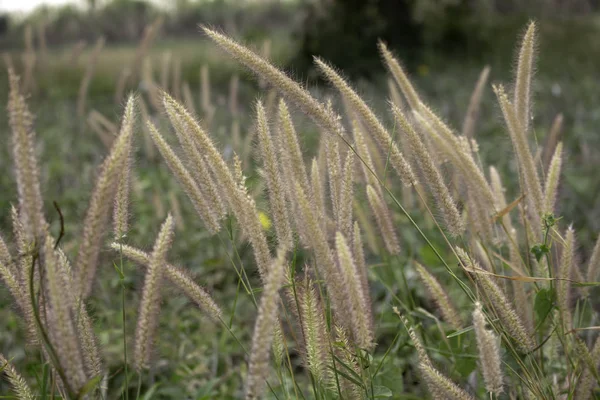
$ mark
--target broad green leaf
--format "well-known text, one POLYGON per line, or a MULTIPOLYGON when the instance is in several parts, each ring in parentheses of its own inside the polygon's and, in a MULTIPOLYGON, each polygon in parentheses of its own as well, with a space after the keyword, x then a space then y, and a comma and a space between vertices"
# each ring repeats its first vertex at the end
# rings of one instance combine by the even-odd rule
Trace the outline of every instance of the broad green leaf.
POLYGON ((534 310, 539 324, 543 322, 552 309, 554 305, 555 291, 545 288, 539 291, 536 295, 534 303, 534 310))

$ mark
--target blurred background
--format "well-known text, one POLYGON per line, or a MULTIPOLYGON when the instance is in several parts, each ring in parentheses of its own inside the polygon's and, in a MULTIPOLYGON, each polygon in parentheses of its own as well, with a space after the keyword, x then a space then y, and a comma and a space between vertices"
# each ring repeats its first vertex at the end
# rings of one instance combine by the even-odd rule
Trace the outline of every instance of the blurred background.
MULTIPOLYGON (((78 104, 78 118, 67 118, 67 122, 85 130, 92 110, 92 120, 102 116, 117 123, 123 96, 130 90, 147 91, 142 75, 155 76, 156 83, 170 86, 176 97, 183 96, 181 84, 199 102, 203 100, 199 89, 203 75, 213 89, 211 102, 218 114, 227 101, 228 86, 233 75, 240 76, 240 107, 248 106, 264 86, 204 39, 199 32, 198 23, 213 26, 261 51, 299 80, 319 89, 327 89, 312 68, 312 55, 318 55, 337 66, 356 84, 372 103, 385 107, 386 96, 374 94, 386 88, 386 75, 377 51, 376 40, 384 39, 400 58, 423 94, 455 127, 459 128, 480 70, 487 64, 491 67, 490 82, 509 82, 514 65, 515 46, 527 21, 533 18, 539 22, 539 39, 534 108, 536 139, 543 143, 556 116, 562 113, 561 137, 565 142, 568 157, 562 191, 562 212, 579 227, 585 249, 600 228, 600 178, 594 172, 599 165, 600 134, 596 131, 600 121, 599 61, 600 53, 600 2, 596 0, 195 0, 89 0, 72 1, 0 0, 0 51, 6 65, 13 65, 22 76, 32 100, 44 105, 35 109, 39 126, 56 126, 56 118, 60 120, 78 98, 85 80, 85 105, 78 104)), ((490 163, 501 164, 510 147, 500 123, 493 95, 488 84, 476 136, 484 156, 490 163)), ((10 177, 4 174, 2 184, 10 185, 10 177)), ((6 88, 6 79, 0 79, 0 88, 6 88)), ((94 147, 88 140, 77 145, 94 147)))
MULTIPOLYGON (((490 83, 503 82, 510 86, 517 43, 529 19, 537 19, 539 28, 538 60, 534 85, 534 131, 540 150, 548 139, 565 141, 564 173, 560 189, 559 214, 576 226, 582 259, 587 259, 600 228, 600 0, 329 0, 104 0, 70 1, 0 0, 0 103, 4 109, 8 92, 6 66, 17 70, 35 118, 47 215, 55 215, 50 201, 57 200, 65 217, 65 251, 73 251, 98 165, 119 126, 124 100, 131 90, 141 97, 140 117, 153 119, 162 113, 155 97, 159 87, 169 91, 202 119, 229 158, 234 151, 242 156, 250 187, 260 181, 248 164, 252 164, 253 101, 260 96, 270 108, 277 99, 266 82, 258 81, 201 35, 197 24, 213 26, 257 50, 321 96, 333 94, 312 68, 313 54, 331 62, 347 76, 383 119, 387 118, 388 80, 377 50, 377 39, 384 40, 402 61, 423 97, 456 129, 460 131, 472 91, 484 66, 492 68, 475 133, 484 165, 495 165, 504 172, 509 199, 518 198, 516 173, 511 146, 490 83)), ((220 239, 209 237, 146 135, 138 135, 132 203, 133 222, 127 241, 147 249, 168 209, 175 213, 179 229, 171 257, 196 272, 222 305, 236 297, 236 277, 226 267, 220 239)), ((242 362, 244 357, 218 328, 203 326, 204 337, 196 335, 200 323, 183 299, 169 299, 169 315, 181 317, 164 319, 160 354, 168 354, 180 362, 157 363, 157 380, 163 382, 161 394, 175 398, 200 388, 210 394, 217 385, 239 386, 238 377, 224 369, 208 387, 205 381, 213 357, 224 357, 226 366, 242 362)), ((0 230, 10 232, 10 203, 17 199, 8 145, 9 131, 5 113, 0 113, 0 230)), ((115 271, 109 267, 101 272, 95 315, 98 326, 114 326, 120 307, 113 290, 121 284, 115 271)), ((21 347, 16 318, 10 309, 6 292, 0 292, 0 317, 9 328, 0 330, 0 349, 7 347, 20 363, 26 355, 14 352, 21 347)), ((318 131, 297 115, 305 152, 315 154, 318 131)), ((117 361, 121 352, 120 329, 102 330, 100 339, 117 361)), ((248 316, 239 323, 252 325, 254 312, 248 303, 248 316)), ((131 273, 126 282, 131 288, 138 284, 140 278, 131 273)), ((416 242, 413 232, 401 232, 405 240, 416 242)), ((102 255, 109 265, 115 256, 107 250, 102 255)), ((546 163, 549 155, 539 153, 539 160, 546 163)), ((110 365, 115 376, 121 365, 110 365)), ((135 307, 131 307, 131 321, 135 320, 135 307)))

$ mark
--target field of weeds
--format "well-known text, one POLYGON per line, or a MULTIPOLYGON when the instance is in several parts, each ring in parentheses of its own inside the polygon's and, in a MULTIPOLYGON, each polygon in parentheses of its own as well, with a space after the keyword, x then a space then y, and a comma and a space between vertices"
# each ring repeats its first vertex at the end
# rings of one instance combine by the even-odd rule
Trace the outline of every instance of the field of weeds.
POLYGON ((55 50, 38 46, 26 30, 24 51, 5 52, 1 84, 8 113, 1 117, 3 145, 0 149, 0 325, 0 394, 9 398, 181 398, 364 399, 389 398, 596 399, 600 358, 598 284, 600 272, 600 180, 595 172, 600 164, 599 101, 593 59, 595 48, 553 47, 553 24, 527 23, 509 48, 500 47, 488 66, 428 56, 409 77, 395 51, 380 41, 381 71, 378 79, 349 81, 335 66, 315 57, 315 69, 322 80, 306 82, 277 68, 278 64, 293 72, 294 40, 282 34, 255 43, 233 40, 225 32, 201 26, 195 39, 157 41, 159 21, 148 26, 137 48, 106 46, 102 41, 55 50))

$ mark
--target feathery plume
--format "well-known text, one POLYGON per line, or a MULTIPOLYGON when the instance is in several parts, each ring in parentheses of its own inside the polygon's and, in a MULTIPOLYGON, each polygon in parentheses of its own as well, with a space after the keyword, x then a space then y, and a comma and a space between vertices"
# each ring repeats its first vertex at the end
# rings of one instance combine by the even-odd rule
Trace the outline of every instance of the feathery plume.
POLYGON ((430 365, 431 361, 420 338, 418 336, 413 326, 409 322, 406 317, 399 312, 398 308, 394 306, 393 310, 398 316, 407 330, 409 336, 412 341, 418 356, 420 364, 426 364, 430 365))
MULTIPOLYGON (((156 38, 162 25, 164 20, 162 16, 159 16, 152 22, 146 25, 143 32, 141 40, 136 49, 134 57, 130 67, 131 71, 135 74, 141 69, 142 62, 145 61, 149 49, 156 38)), ((137 74, 131 77, 136 78, 137 74)))
MULTIPOLYGON (((489 170, 490 172, 490 183, 491 187, 495 200, 496 209, 503 210, 507 205, 505 195, 505 191, 500 175, 497 170, 494 166, 490 166, 489 170)), ((509 213, 505 213, 502 217, 502 223, 506 229, 506 231, 510 233, 514 231, 511 218, 509 213)))
POLYGON ((473 158, 471 153, 466 151, 456 136, 452 133, 451 129, 428 108, 422 104, 420 113, 415 114, 420 125, 426 132, 436 147, 440 151, 450 159, 453 165, 460 169, 467 185, 469 191, 475 198, 477 202, 483 205, 488 209, 494 204, 494 196, 486 179, 483 173, 473 158))
MULTIPOLYGON (((119 180, 115 200, 113 213, 114 229, 115 238, 119 238, 128 232, 128 219, 129 215, 128 211, 131 179, 132 147, 132 143, 133 133, 126 133, 128 140, 124 143, 125 149, 124 161, 119 180)), ((122 125, 122 129, 133 130, 135 98, 132 94, 128 99, 124 114, 122 125)))
POLYGON ((26 382, 23 378, 17 371, 11 363, 0 353, 0 372, 4 372, 7 376, 8 380, 14 391, 18 400, 34 400, 35 396, 26 382))
POLYGON ((481 101, 488 79, 491 68, 486 65, 481 72, 475 87, 471 95, 469 103, 462 127, 462 135, 469 140, 474 136, 475 124, 479 115, 481 101))
POLYGON ((14 205, 11 205, 11 217, 13 228, 13 235, 16 248, 15 252, 20 255, 14 263, 14 268, 10 268, 18 282, 20 289, 18 294, 21 302, 21 309, 23 313, 26 325, 28 343, 34 345, 39 344, 39 337, 34 315, 34 307, 31 300, 30 291, 29 278, 33 264, 33 242, 28 241, 26 232, 18 211, 14 205))
POLYGON ((397 60, 388 49, 384 42, 380 41, 378 43, 379 49, 389 71, 396 82, 402 91, 408 103, 412 110, 416 111, 420 109, 421 101, 417 93, 406 74, 397 60))
POLYGON ((437 306, 446 322, 451 325, 454 330, 459 331, 464 325, 462 319, 450 299, 446 292, 435 277, 422 265, 416 262, 414 264, 421 279, 437 306))
POLYGON ((468 272, 472 273, 483 294, 489 300, 491 308, 495 311, 500 321, 500 325, 507 333, 511 337, 515 340, 520 351, 524 353, 528 353, 535 348, 535 343, 531 336, 527 331, 523 322, 502 290, 480 266, 461 248, 457 247, 455 249, 461 263, 468 272))
POLYGON ((253 248, 257 266, 264 279, 271 258, 265 234, 260 221, 254 200, 247 194, 245 186, 241 185, 238 179, 234 178, 229 168, 208 135, 187 111, 187 110, 165 93, 164 98, 164 104, 173 110, 168 113, 178 115, 189 131, 194 143, 203 155, 222 189, 221 194, 228 204, 238 221, 243 233, 249 240, 253 248))
POLYGON ((545 170, 550 165, 551 157, 555 152, 555 148, 559 140, 562 131, 563 119, 563 114, 559 113, 554 119, 549 132, 543 149, 542 156, 542 164, 545 170))
POLYGON ((302 188, 299 182, 295 182, 296 192, 297 211, 298 215, 296 221, 303 221, 300 226, 301 234, 301 238, 305 239, 307 245, 313 248, 315 255, 316 263, 319 269, 320 276, 326 284, 328 293, 331 300, 333 310, 336 312, 339 321, 344 324, 349 324, 349 314, 345 291, 343 287, 339 269, 336 265, 327 241, 324 230, 321 227, 321 222, 318 217, 317 211, 302 188))
POLYGON ((523 189, 527 194, 527 198, 530 199, 534 211, 540 216, 543 204, 543 198, 541 186, 538 174, 534 164, 534 160, 530 151, 525 132, 522 127, 506 94, 502 85, 494 86, 494 90, 498 98, 508 129, 510 137, 518 159, 519 165, 522 169, 522 173, 525 185, 523 189))
POLYGON ((159 150, 170 169, 192 202, 196 211, 203 221, 207 229, 214 234, 219 230, 219 224, 217 216, 211 208, 205 197, 189 172, 185 167, 183 163, 170 147, 152 123, 148 121, 147 123, 151 137, 153 141, 159 150))
POLYGON ((294 127, 287 104, 282 98, 279 102, 278 113, 278 121, 279 127, 278 131, 279 141, 279 156, 281 160, 281 164, 284 169, 290 169, 286 176, 290 183, 297 179, 300 182, 306 192, 309 193, 309 184, 297 133, 294 127))
POLYGON ((479 353, 480 364, 487 392, 499 395, 503 390, 503 376, 501 368, 501 363, 499 346, 497 337, 489 330, 485 326, 487 322, 483 313, 481 303, 477 302, 473 314, 473 322, 479 353))
POLYGON ((90 294, 94 281, 99 253, 105 228, 109 218, 109 209, 118 188, 118 182, 131 147, 132 124, 134 123, 133 102, 128 102, 128 108, 125 114, 119 135, 114 142, 108 156, 100 167, 100 172, 95 185, 84 222, 82 241, 78 251, 75 274, 75 286, 84 299, 90 294))
MULTIPOLYGON (((185 111, 184 115, 178 112, 172 104, 176 101, 164 92, 163 105, 165 109, 183 150, 191 171, 192 176, 198 185, 201 192, 205 192, 210 206, 209 209, 214 218, 218 221, 226 214, 227 209, 222 199, 218 186, 210 172, 207 162, 207 158, 202 154, 201 150, 194 141, 193 127, 190 122, 195 122, 193 117, 188 110, 181 108, 181 112, 185 111)), ((220 157, 217 152, 217 157, 220 157)))
MULTIPOLYGON (((334 373, 341 371, 350 371, 355 376, 361 376, 360 366, 358 365, 354 347, 350 343, 347 332, 343 327, 336 325, 332 328, 333 339, 335 343, 334 353, 339 361, 336 363, 337 369, 334 373)), ((341 394, 341 398, 351 400, 360 400, 364 398, 364 394, 361 385, 357 384, 357 379, 348 379, 346 374, 340 374, 335 377, 340 384, 341 394)))
POLYGON ((323 191, 323 185, 321 179, 318 162, 316 158, 313 158, 311 165, 311 183, 312 201, 316 209, 318 220, 325 224, 326 213, 325 198, 323 191))
POLYGON ((349 310, 350 310, 352 333, 355 341, 358 347, 364 349, 370 349, 373 345, 373 333, 370 328, 370 323, 368 315, 365 311, 370 306, 364 297, 358 270, 355 262, 354 262, 350 248, 343 234, 338 231, 336 235, 336 247, 338 264, 342 275, 342 284, 346 291, 346 298, 350 305, 349 310))
POLYGON ((24 289, 18 277, 15 273, 14 268, 10 262, 10 260, 8 261, 0 259, 0 277, 5 284, 15 301, 19 308, 23 308, 26 304, 23 304, 24 298, 23 289, 24 289))
POLYGON ((552 158, 548 171, 544 188, 544 205, 542 210, 544 214, 549 213, 554 213, 557 195, 562 163, 562 142, 559 142, 552 158))
POLYGON ((435 399, 462 400, 474 400, 474 398, 441 373, 429 363, 421 362, 419 368, 427 385, 429 390, 435 399))
POLYGON ((588 365, 582 373, 577 383, 574 399, 583 400, 587 400, 591 399, 593 394, 592 392, 597 385, 592 369, 595 368, 597 372, 600 367, 600 337, 597 337, 591 353, 589 350, 585 349, 589 354, 589 359, 592 365, 588 365))
POLYGON ((354 224, 352 246, 352 251, 356 266, 358 275, 361 285, 363 296, 365 300, 366 308, 362 311, 367 314, 371 331, 373 331, 373 317, 371 307, 371 302, 370 289, 368 279, 368 271, 365 259, 362 240, 361 233, 358 221, 355 221, 354 224))
POLYGON ((389 152, 389 160, 391 165, 397 172, 399 176, 405 185, 410 186, 416 182, 410 166, 401 153, 398 148, 392 137, 365 102, 360 97, 340 75, 331 67, 316 57, 315 62, 321 71, 347 101, 360 117, 366 127, 368 132, 372 135, 383 153, 389 152))
POLYGON ((140 305, 135 337, 134 359, 135 367, 139 372, 150 367, 151 354, 154 343, 155 332, 158 324, 158 315, 160 307, 161 291, 161 284, 167 253, 172 244, 174 227, 172 216, 169 214, 162 226, 155 242, 148 266, 145 279, 140 305))
POLYGON ((7 265, 12 264, 12 258, 7 245, 0 233, 0 263, 3 263, 7 265))
POLYGON ((269 359, 274 330, 273 329, 278 319, 278 292, 285 280, 286 269, 287 269, 285 260, 287 251, 286 245, 278 247, 277 256, 269 267, 267 275, 265 280, 263 293, 260 302, 252 340, 252 346, 249 363, 249 368, 245 390, 245 395, 246 399, 254 399, 261 398, 262 396, 269 371, 269 359))
POLYGON ((110 148, 118 132, 118 127, 111 121, 101 113, 94 109, 88 113, 87 122, 90 127, 96 132, 106 148, 110 148))
POLYGON ((259 100, 256 104, 257 120, 257 132, 260 151, 260 156, 263 162, 264 174, 267 183, 269 195, 269 201, 274 220, 275 230, 277 235, 278 243, 283 246, 291 246, 293 241, 282 178, 276 156, 275 151, 275 146, 272 140, 264 107, 259 100))
POLYGON ((446 227, 452 236, 457 237, 464 231, 465 227, 463 221, 454 201, 451 196, 449 191, 442 178, 440 173, 432 159, 427 148, 401 111, 392 104, 391 107, 395 118, 401 129, 406 136, 414 156, 436 201, 438 210, 442 213, 446 227))
POLYGON ((303 355, 305 360, 306 366, 316 380, 321 383, 325 383, 329 380, 328 361, 327 338, 323 309, 316 292, 313 283, 308 274, 305 274, 304 282, 298 286, 299 292, 297 295, 302 330, 304 341, 303 355))
POLYGON ((142 81, 146 89, 148 99, 154 110, 160 110, 160 105, 159 86, 155 81, 153 76, 152 65, 151 61, 149 59, 145 59, 142 66, 142 81))
POLYGON ((573 272, 576 267, 574 258, 575 248, 575 233, 573 228, 571 225, 567 230, 561 256, 559 267, 557 273, 557 278, 558 280, 556 284, 557 298, 557 305, 560 312, 564 330, 569 331, 572 327, 572 314, 569 306, 571 286, 571 282, 570 282, 573 272))
POLYGON ((77 301, 78 306, 76 326, 79 339, 80 337, 84 364, 86 373, 88 377, 92 378, 100 376, 103 372, 102 358, 99 350, 98 341, 93 329, 93 323, 86 309, 83 301, 77 301))
POLYGON ((586 278, 587 282, 596 282, 600 277, 598 276, 600 271, 600 234, 598 237, 587 266, 587 274, 586 278))
POLYGON ((59 365, 54 365, 58 369, 63 369, 66 380, 65 384, 69 388, 68 392, 77 393, 88 380, 85 373, 83 357, 80 347, 80 343, 72 313, 75 307, 74 300, 75 296, 65 295, 65 293, 79 293, 73 291, 67 272, 67 268, 64 264, 64 257, 60 257, 54 249, 54 241, 48 234, 39 253, 40 257, 40 271, 43 272, 45 295, 44 300, 48 306, 46 317, 49 339, 55 351, 59 365))
POLYGON ((263 58, 226 36, 203 26, 202 29, 207 35, 234 58, 256 73, 260 77, 271 83, 271 85, 279 91, 297 106, 319 126, 323 129, 331 134, 341 137, 345 137, 344 129, 340 122, 340 117, 329 110, 321 103, 311 96, 309 92, 272 65, 263 58))
POLYGON ((375 216, 376 221, 381 233, 381 236, 389 253, 392 254, 398 254, 400 251, 400 246, 393 226, 393 222, 390 216, 385 214, 387 209, 384 206, 384 201, 377 192, 371 185, 368 185, 366 190, 369 203, 372 211, 375 216))
POLYGON ((18 192, 20 215, 24 227, 30 240, 43 237, 47 226, 43 211, 43 202, 40 188, 38 163, 35 154, 35 143, 36 137, 33 127, 33 117, 19 88, 19 77, 10 69, 8 69, 10 88, 8 104, 9 123, 12 131, 12 148, 18 192))
POLYGON ((85 71, 84 75, 80 84, 77 101, 77 113, 80 118, 84 118, 86 109, 86 103, 88 92, 89 87, 94 73, 98 58, 104 46, 105 42, 104 36, 96 40, 96 44, 89 57, 87 65, 85 71))
POLYGON ((352 225, 353 217, 352 213, 353 199, 354 164, 355 154, 351 151, 347 151, 346 157, 340 178, 340 188, 338 202, 339 200, 338 208, 337 225, 338 229, 347 237, 352 237, 352 225))
POLYGON ((398 90, 398 88, 393 78, 387 78, 387 83, 390 101, 394 103, 398 108, 403 109, 404 107, 404 102, 398 90))
POLYGON ((531 82, 533 73, 533 64, 535 56, 535 38, 536 24, 532 20, 529 24, 526 32, 519 52, 514 97, 514 112, 519 125, 522 130, 525 136, 529 129, 531 108, 530 103, 531 82))
POLYGON ((326 169, 329 185, 330 199, 331 201, 333 218, 337 221, 339 216, 339 199, 341 183, 342 180, 341 175, 343 170, 339 146, 339 142, 333 137, 327 137, 323 138, 325 143, 326 165, 326 169))
POLYGON ((196 108, 194 99, 188 82, 184 82, 182 85, 182 94, 185 106, 190 112, 194 113, 196 112, 196 108))
MULTIPOLYGON (((201 287, 195 283, 186 270, 169 264, 164 264, 163 269, 164 278, 166 278, 193 301, 203 311, 214 321, 217 322, 221 319, 222 311, 207 292, 201 287)), ((113 250, 121 253, 127 258, 139 265, 147 268, 150 262, 151 255, 133 247, 114 242, 110 245, 113 250)))
MULTIPOLYGON (((533 318, 532 302, 530 300, 528 293, 526 282, 518 280, 511 280, 510 285, 512 289, 513 304, 520 305, 516 309, 517 312, 524 324, 527 332, 532 332, 535 330, 533 318)), ((514 245, 509 245, 509 251, 511 263, 517 255, 513 254, 515 252, 514 245)), ((517 258, 516 266, 521 268, 521 259, 517 258)), ((505 284, 505 293, 508 289, 505 281, 502 282, 505 284)), ((517 271, 512 273, 514 276, 518 275, 517 271)))
POLYGON ((358 121, 353 121, 353 127, 352 131, 354 139, 355 147, 357 153, 361 160, 360 164, 363 174, 365 182, 377 189, 382 196, 380 184, 371 171, 375 172, 376 170, 371 152, 363 134, 363 131, 361 125, 358 121))

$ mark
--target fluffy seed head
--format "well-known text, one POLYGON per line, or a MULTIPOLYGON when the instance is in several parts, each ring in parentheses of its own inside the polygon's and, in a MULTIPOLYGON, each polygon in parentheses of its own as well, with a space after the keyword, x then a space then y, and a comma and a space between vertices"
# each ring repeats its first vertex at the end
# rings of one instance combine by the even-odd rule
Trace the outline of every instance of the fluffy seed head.
POLYGON ((400 251, 400 247, 393 225, 391 217, 387 212, 387 207, 384 206, 384 201, 373 187, 367 184, 367 196, 372 211, 375 216, 376 221, 387 249, 392 254, 398 254, 400 251))
POLYGON ((277 257, 270 265, 259 307, 257 319, 255 324, 249 363, 249 369, 246 383, 245 392, 246 399, 255 399, 260 398, 263 394, 269 371, 269 364, 270 352, 274 331, 274 327, 278 322, 278 292, 285 280, 286 267, 285 260, 287 249, 284 247, 280 247, 277 253, 277 257))
POLYGON ((109 210, 115 195, 122 170, 131 148, 131 142, 133 118, 133 103, 128 101, 128 106, 119 135, 113 143, 109 154, 103 163, 93 191, 88 210, 85 218, 81 244, 78 253, 75 274, 75 283, 84 299, 90 294, 93 285, 100 250, 104 233, 109 217, 109 210))
POLYGON ((451 325, 456 330, 460 330, 463 326, 463 322, 459 314, 456 310, 449 297, 438 281, 425 267, 420 264, 415 262, 414 264, 419 275, 440 311, 445 321, 451 325))
POLYGON ((421 362, 419 368, 427 385, 429 390, 436 399, 463 400, 474 400, 474 398, 441 373, 429 363, 421 362))
POLYGON ((329 80, 349 103, 359 116, 367 128, 367 131, 372 135, 384 154, 389 151, 391 164, 397 172, 404 184, 409 186, 416 182, 410 166, 398 149, 392 137, 369 107, 334 69, 316 57, 315 62, 319 68, 329 80))
MULTIPOLYGON (((123 166, 119 180, 118 187, 115 198, 113 214, 114 234, 117 239, 127 233, 128 229, 128 223, 129 211, 128 213, 130 187, 131 183, 132 143, 133 133, 127 133, 128 140, 124 145, 126 146, 123 166)), ((134 112, 135 102, 135 98, 132 94, 128 99, 124 114, 122 125, 122 129, 132 130, 135 117, 134 112)))
POLYGON ((0 353, 0 370, 7 375, 9 382, 13 389, 16 395, 19 400, 33 400, 36 398, 31 390, 29 386, 23 378, 17 371, 11 363, 0 353))
MULTIPOLYGON (((201 310, 205 312, 207 316, 217 323, 222 318, 222 312, 220 308, 206 291, 196 283, 185 269, 166 263, 164 266, 164 277, 166 278, 194 302, 201 310)), ((115 251, 121 253, 125 257, 148 269, 151 255, 133 247, 119 243, 113 242, 110 247, 115 251)))
POLYGON ((544 198, 543 213, 554 213, 560 177, 562 161, 562 142, 559 142, 556 148, 553 156, 551 160, 546 179, 544 190, 544 198))
POLYGON ((465 227, 462 218, 450 193, 446 185, 443 181, 442 177, 428 150, 419 137, 400 109, 391 103, 392 111, 399 126, 402 131, 406 136, 411 148, 413 155, 417 162, 436 201, 437 208, 443 216, 446 227, 452 236, 457 237, 464 231, 465 227))
POLYGON ((219 229, 218 216, 210 206, 206 198, 183 163, 167 143, 152 123, 148 122, 149 131, 152 139, 162 155, 165 161, 173 173, 192 202, 196 211, 203 221, 208 230, 212 233, 216 233, 219 229))
POLYGON ((531 83, 533 72, 533 64, 535 56, 535 45, 536 23, 531 21, 524 36, 518 58, 518 64, 515 87, 514 100, 514 108, 517 120, 523 131, 526 135, 529 129, 530 119, 530 101, 531 83))
POLYGON ((514 339, 520 351, 524 353, 529 353, 536 346, 535 342, 527 330, 523 322, 515 310, 513 305, 507 298, 504 292, 478 264, 463 249, 456 247, 455 249, 461 263, 468 272, 472 273, 478 285, 481 289, 482 294, 486 297, 489 302, 489 308, 494 310, 500 321, 500 325, 507 334, 514 339))
POLYGON ((379 41, 378 46, 387 67, 398 85, 401 89, 408 103, 413 110, 419 110, 421 102, 417 93, 406 74, 397 60, 388 49, 384 42, 379 41))
POLYGON ((560 262, 557 274, 558 281, 556 285, 558 306, 565 331, 571 330, 572 325, 572 314, 569 306, 571 287, 571 282, 572 274, 575 268, 575 232, 571 225, 567 230, 564 243, 560 262))
POLYGON ((264 174, 267 183, 269 195, 269 201, 274 220, 275 228, 279 244, 285 246, 291 246, 293 241, 286 200, 282 177, 279 168, 275 151, 275 147, 269 130, 267 118, 264 107, 260 101, 256 102, 257 118, 257 132, 260 151, 259 155, 263 162, 264 174))
POLYGON ((486 323, 485 316, 483 313, 481 303, 477 302, 473 315, 473 323, 479 352, 480 364, 487 392, 499 395, 503 390, 503 377, 501 367, 500 353, 498 340, 494 334, 485 327, 486 323))
POLYGON ((35 152, 35 133, 33 129, 33 117, 30 112, 24 97, 20 91, 19 78, 12 69, 8 69, 10 89, 8 104, 9 123, 12 131, 12 149, 17 185, 20 215, 29 239, 38 238, 43 239, 47 225, 43 212, 43 203, 39 180, 39 170, 35 152))
POLYGON ((473 137, 475 129, 475 124, 479 115, 479 110, 481 103, 482 96, 486 86, 490 71, 490 67, 486 65, 481 72, 474 90, 471 96, 468 107, 463 124, 462 130, 462 134, 464 137, 469 139, 473 137))
POLYGON ((202 27, 203 31, 214 41, 238 61, 253 71, 260 77, 271 83, 274 88, 280 92, 298 107, 318 125, 323 129, 331 134, 341 137, 345 136, 344 129, 339 120, 339 116, 329 111, 325 106, 310 95, 309 92, 261 57, 247 48, 239 44, 230 38, 206 27, 202 27))
POLYGON ((368 313, 364 311, 369 307, 364 297, 358 270, 352 256, 351 251, 343 234, 338 231, 336 235, 336 247, 338 264, 340 268, 343 281, 343 286, 346 290, 346 297, 350 304, 351 323, 353 336, 359 348, 370 349, 373 343, 373 333, 370 328, 368 313))
POLYGON ((156 330, 158 323, 158 315, 160 307, 161 296, 160 292, 162 279, 164 275, 164 266, 166 262, 166 256, 173 240, 174 226, 172 216, 169 214, 161 227, 152 251, 148 265, 141 299, 135 336, 134 359, 135 367, 139 372, 150 367, 150 363, 154 344, 156 330))
POLYGON ((539 178, 527 140, 526 133, 516 114, 513 106, 507 96, 502 85, 494 86, 494 90, 498 98, 515 152, 524 181, 525 187, 522 188, 525 192, 531 201, 533 209, 540 216, 543 204, 543 199, 541 186, 539 178))

